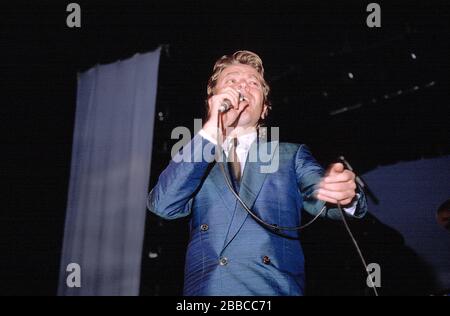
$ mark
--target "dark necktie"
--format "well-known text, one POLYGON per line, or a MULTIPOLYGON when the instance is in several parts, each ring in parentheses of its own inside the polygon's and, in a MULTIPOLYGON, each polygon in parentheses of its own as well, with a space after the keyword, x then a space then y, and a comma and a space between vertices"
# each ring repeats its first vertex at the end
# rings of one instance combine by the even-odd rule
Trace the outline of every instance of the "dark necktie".
POLYGON ((238 139, 234 137, 231 141, 231 147, 229 151, 228 158, 228 160, 231 165, 234 177, 238 183, 239 181, 240 183, 241 173, 241 166, 237 153, 236 154, 236 149, 238 145, 238 139))

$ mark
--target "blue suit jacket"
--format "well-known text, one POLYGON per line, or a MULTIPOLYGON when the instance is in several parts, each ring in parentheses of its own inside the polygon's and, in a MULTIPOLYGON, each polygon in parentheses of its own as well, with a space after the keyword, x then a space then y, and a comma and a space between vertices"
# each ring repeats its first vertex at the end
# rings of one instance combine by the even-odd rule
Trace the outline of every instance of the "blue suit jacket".
MULTIPOLYGON (((168 220, 190 215, 190 239, 186 255, 184 295, 302 295, 304 291, 304 256, 299 240, 282 237, 261 226, 243 209, 229 190, 217 163, 209 163, 201 154, 207 145, 214 148, 210 142, 197 134, 170 163, 168 167, 162 172, 156 185, 150 193, 148 199, 148 209, 168 220), (182 154, 193 161, 196 156, 197 162, 178 162, 182 154)), ((324 170, 315 160, 306 146, 288 143, 265 143, 269 145, 270 160, 265 163, 259 159, 255 162, 247 161, 240 185, 236 185, 240 196, 255 213, 266 222, 283 226, 301 226, 301 210, 304 209, 313 215, 318 213, 326 203, 313 198, 313 191, 323 175, 324 170), (273 173, 264 173, 261 168, 277 159, 278 169, 273 173)), ((355 217, 363 217, 367 208, 364 195, 361 191, 355 217)), ((329 208, 323 215, 335 219, 340 219, 340 214, 337 209, 329 208)), ((248 154, 258 152, 262 142, 254 142, 248 154)), ((287 232, 291 237, 298 237, 298 232, 287 232)))

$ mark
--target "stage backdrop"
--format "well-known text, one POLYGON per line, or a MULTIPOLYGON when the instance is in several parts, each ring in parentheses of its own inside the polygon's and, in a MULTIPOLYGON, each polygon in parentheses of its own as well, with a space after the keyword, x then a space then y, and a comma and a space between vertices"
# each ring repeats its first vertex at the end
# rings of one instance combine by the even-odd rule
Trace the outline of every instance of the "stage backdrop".
POLYGON ((138 295, 140 284, 141 254, 144 234, 146 207, 151 157, 160 48, 155 51, 144 54, 136 54, 132 58, 111 64, 96 66, 79 75, 78 82, 76 116, 74 132, 69 190, 58 294, 63 295, 138 295))
MULTIPOLYGON (((435 279, 434 291, 427 294, 433 294, 450 288, 450 232, 439 226, 436 220, 436 212, 440 205, 450 198, 450 156, 444 156, 439 158, 427 159, 405 162, 400 162, 394 165, 380 167, 362 176, 380 200, 380 205, 375 205, 369 200, 370 212, 383 223, 389 226, 401 235, 406 246, 410 248, 430 269, 435 279)), ((411 266, 413 262, 400 260, 393 273, 404 277, 404 284, 408 282, 413 286, 425 281, 432 283, 433 280, 420 280, 426 276, 418 274, 411 266)), ((388 242, 382 248, 393 247, 388 242)), ((383 281, 383 266, 381 266, 382 278, 383 281)), ((431 274, 425 278, 431 278, 431 274)))

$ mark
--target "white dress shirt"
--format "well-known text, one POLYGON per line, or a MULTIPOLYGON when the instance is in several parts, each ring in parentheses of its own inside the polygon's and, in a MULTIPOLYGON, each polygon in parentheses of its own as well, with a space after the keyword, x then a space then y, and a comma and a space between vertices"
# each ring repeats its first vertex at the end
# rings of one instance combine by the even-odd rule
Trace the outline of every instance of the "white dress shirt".
MULTIPOLYGON (((236 153, 239 159, 241 166, 241 177, 242 177, 244 170, 249 150, 252 144, 257 138, 257 133, 256 131, 238 137, 238 144, 236 148, 236 153)), ((198 134, 215 145, 217 145, 217 140, 210 136, 205 130, 201 129, 198 134)), ((231 141, 232 137, 227 137, 223 143, 222 147, 224 150, 226 156, 228 157, 228 153, 232 144, 231 141)), ((357 201, 356 201, 350 206, 342 209, 349 214, 353 215, 356 211, 357 201)))

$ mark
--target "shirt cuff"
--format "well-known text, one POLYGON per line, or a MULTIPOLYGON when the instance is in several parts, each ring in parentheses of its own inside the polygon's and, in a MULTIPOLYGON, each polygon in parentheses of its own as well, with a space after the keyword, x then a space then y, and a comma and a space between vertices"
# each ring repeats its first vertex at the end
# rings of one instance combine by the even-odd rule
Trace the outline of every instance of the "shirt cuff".
POLYGON ((343 209, 347 214, 354 215, 355 211, 356 211, 357 205, 360 195, 361 194, 357 193, 355 201, 348 207, 343 208, 343 209))
POLYGON ((198 134, 215 145, 217 145, 217 140, 213 137, 208 134, 204 129, 201 129, 198 134))

